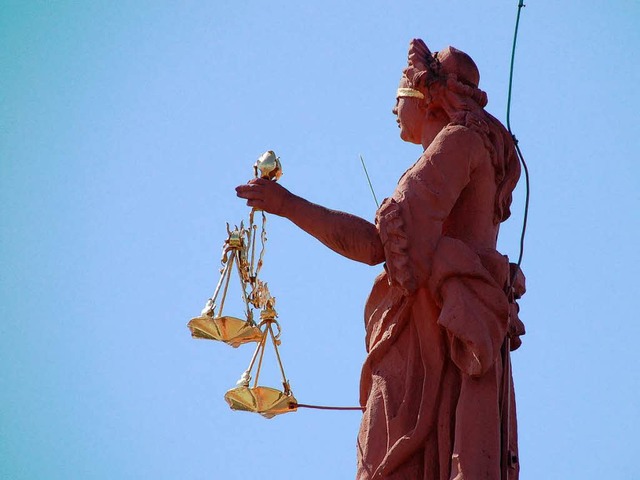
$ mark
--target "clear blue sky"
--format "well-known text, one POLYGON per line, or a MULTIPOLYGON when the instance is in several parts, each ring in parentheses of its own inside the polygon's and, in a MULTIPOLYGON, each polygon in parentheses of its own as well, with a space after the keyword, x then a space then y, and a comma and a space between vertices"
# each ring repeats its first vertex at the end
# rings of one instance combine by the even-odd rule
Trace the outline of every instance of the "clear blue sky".
MULTIPOLYGON (((255 415, 230 411, 222 397, 247 366, 252 350, 191 339, 185 323, 198 313, 215 286, 226 222, 237 223, 249 213, 232 189, 251 178, 253 161, 266 149, 275 149, 285 166, 282 184, 310 200, 372 219, 376 210, 357 156, 364 155, 378 198, 390 195, 400 174, 421 154, 418 147, 402 143, 391 111, 409 40, 421 36, 434 51, 450 44, 470 53, 481 69, 481 87, 489 93, 489 110, 504 121, 510 53, 517 1, 446 1, 248 2, 86 2, 1 1, 0 15, 0 479, 249 479, 350 479, 355 474, 355 440, 360 414, 304 411, 267 420, 255 415)), ((639 91, 640 3, 632 0, 528 2, 522 14, 511 121, 531 169, 532 197, 524 264, 529 290, 521 305, 528 332, 513 358, 519 410, 522 480, 637 478, 640 421, 637 299, 640 243, 639 91)), ((354 264, 332 253, 282 219, 271 217, 264 275, 277 299, 283 331, 281 354, 294 392, 301 403, 357 404, 360 366, 365 354, 362 309, 372 280, 381 268, 354 264)), ((517 258, 524 191, 518 188, 513 217, 503 228, 499 247, 517 258)), ((265 382, 278 381, 276 369, 265 371, 265 382)))

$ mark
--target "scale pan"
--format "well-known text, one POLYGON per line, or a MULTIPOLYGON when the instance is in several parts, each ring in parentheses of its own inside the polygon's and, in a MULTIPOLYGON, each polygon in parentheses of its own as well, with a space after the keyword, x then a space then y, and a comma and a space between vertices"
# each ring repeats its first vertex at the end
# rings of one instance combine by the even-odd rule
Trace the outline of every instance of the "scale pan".
POLYGON ((261 341, 263 334, 258 327, 238 318, 228 316, 218 317, 213 317, 206 315, 191 319, 187 325, 191 332, 193 338, 198 338, 223 341, 235 348, 242 344, 252 342, 257 342, 261 341))
POLYGON ((296 411, 296 407, 297 401, 292 394, 286 395, 281 391, 273 388, 260 386, 252 388, 242 386, 231 389, 227 392, 224 397, 232 410, 248 411, 258 413, 264 417, 270 419, 276 415, 296 411))

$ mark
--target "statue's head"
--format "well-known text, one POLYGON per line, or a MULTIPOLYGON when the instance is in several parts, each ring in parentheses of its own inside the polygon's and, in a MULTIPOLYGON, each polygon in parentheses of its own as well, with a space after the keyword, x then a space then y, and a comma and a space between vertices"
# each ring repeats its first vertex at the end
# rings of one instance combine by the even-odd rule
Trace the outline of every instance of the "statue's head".
POLYGON ((442 72, 446 75, 454 75, 460 82, 473 88, 477 88, 479 84, 480 75, 476 65, 469 55, 451 46, 447 47, 434 55, 440 64, 442 72))
POLYGON ((478 68, 469 55, 453 47, 449 46, 438 52, 432 53, 421 39, 413 39, 410 43, 408 58, 408 65, 403 72, 404 81, 409 87, 405 90, 399 92, 399 96, 405 94, 419 98, 423 97, 427 103, 437 102, 452 93, 472 100, 481 108, 485 106, 487 102, 486 94, 478 88, 480 76, 478 68))

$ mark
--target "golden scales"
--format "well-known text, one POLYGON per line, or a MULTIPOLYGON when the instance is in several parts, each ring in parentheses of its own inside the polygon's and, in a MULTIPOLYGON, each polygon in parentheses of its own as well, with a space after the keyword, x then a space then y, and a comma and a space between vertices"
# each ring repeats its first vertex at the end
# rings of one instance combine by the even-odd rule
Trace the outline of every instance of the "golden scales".
MULTIPOLYGON (((257 278, 262 266, 266 239, 266 216, 261 210, 262 220, 260 238, 261 248, 256 262, 256 249, 257 227, 254 223, 255 208, 250 213, 248 228, 242 224, 231 231, 227 223, 228 236, 223 246, 221 275, 213 295, 207 302, 200 316, 190 320, 188 326, 194 338, 208 339, 221 341, 236 348, 245 343, 258 342, 248 368, 242 375, 236 386, 225 394, 225 399, 233 410, 256 412, 267 418, 271 418, 276 415, 297 410, 298 404, 292 392, 285 375, 278 349, 281 330, 276 318, 275 299, 270 295, 267 284, 257 278), (273 344, 283 380, 283 390, 258 385, 259 377, 265 350, 268 340, 273 344), (223 311, 230 281, 234 268, 238 275, 245 307, 245 319, 223 315, 223 311), (260 322, 256 323, 253 317, 253 309, 260 309, 260 322), (251 373, 257 359, 257 366, 255 378, 251 387, 251 373), (273 330, 277 326, 277 335, 273 330)), ((268 151, 259 157, 254 166, 255 176, 275 181, 281 176, 282 172, 280 161, 273 151, 268 151)))

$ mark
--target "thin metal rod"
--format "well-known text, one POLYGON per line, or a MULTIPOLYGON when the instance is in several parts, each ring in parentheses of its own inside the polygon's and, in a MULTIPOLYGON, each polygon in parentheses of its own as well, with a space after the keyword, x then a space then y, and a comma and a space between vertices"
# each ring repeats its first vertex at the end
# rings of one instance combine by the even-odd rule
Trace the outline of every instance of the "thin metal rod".
POLYGON ((517 40, 518 31, 520 16, 522 7, 524 7, 524 0, 519 0, 518 6, 516 23, 515 28, 512 49, 510 65, 510 71, 508 92, 507 109, 507 114, 506 118, 507 122, 507 128, 511 134, 510 115, 511 102, 513 79, 513 75, 515 59, 515 55, 517 40))
POLYGON ((231 257, 228 264, 228 268, 226 274, 227 276, 224 289, 220 307, 218 311, 218 316, 222 316, 222 313, 227 293, 232 269, 234 260, 234 255, 231 255, 231 257))
POLYGON ((264 350, 264 345, 266 338, 266 332, 264 332, 262 337, 255 350, 247 370, 250 373, 255 363, 258 353, 261 349, 264 350))
POLYGON ((271 326, 271 322, 269 322, 267 326, 267 328, 271 336, 275 351, 277 358, 278 363, 281 371, 282 377, 284 383, 287 384, 287 380, 279 352, 276 339, 271 326))
MULTIPOLYGON (((512 278, 510 279, 509 294, 512 300, 514 283, 522 262, 529 207, 530 187, 528 168, 518 145, 518 141, 513 133, 511 128, 510 117, 515 56, 521 11, 524 6, 524 0, 518 0, 517 15, 514 33, 510 66, 506 122, 507 120, 507 128, 513 140, 518 157, 524 169, 525 175, 525 185, 526 189, 523 225, 521 233, 519 255, 516 268, 512 278)), ((510 338, 507 334, 503 347, 503 390, 502 394, 503 398, 502 412, 502 419, 505 424, 505 438, 502 438, 502 469, 501 476, 503 480, 509 480, 510 476, 510 447, 511 427, 510 422, 511 410, 511 377, 510 338)))
POLYGON ((523 219, 523 224, 522 231, 520 239, 520 248, 519 255, 517 263, 518 269, 516 270, 516 274, 520 267, 522 262, 524 249, 524 243, 525 239, 528 220, 528 216, 530 199, 530 179, 528 167, 526 163, 519 147, 516 142, 516 149, 525 173, 525 205, 523 219))
POLYGON ((254 270, 255 250, 255 235, 257 228, 254 224, 253 220, 254 216, 255 208, 253 208, 250 214, 249 219, 249 226, 248 230, 249 234, 249 242, 251 246, 251 258, 249 270, 249 276, 253 275, 254 270))
POLYGON ((290 408, 301 408, 318 409, 323 410, 346 411, 365 411, 367 407, 345 407, 327 406, 313 405, 296 403, 292 403, 290 408))
POLYGON ((510 419, 511 413, 510 409, 511 405, 511 369, 510 346, 510 338, 507 334, 503 347, 503 382, 502 386, 503 390, 502 395, 502 421, 505 423, 504 428, 505 438, 502 438, 503 445, 502 460, 502 479, 509 480, 510 476, 510 447, 511 425, 510 419))
POLYGON ((508 130, 513 139, 518 157, 523 167, 525 175, 525 201, 523 223, 520 239, 519 254, 517 264, 518 267, 514 273, 513 282, 517 273, 521 266, 524 250, 524 244, 527 226, 529 205, 530 201, 530 185, 529 170, 518 144, 518 140, 513 133, 511 128, 510 117, 514 69, 516 48, 521 10, 524 6, 524 0, 519 0, 517 8, 517 15, 513 40, 510 67, 508 94, 506 121, 508 130))
POLYGON ((266 224, 267 218, 264 212, 265 211, 261 211, 262 215, 261 236, 260 234, 261 244, 261 249, 258 261, 255 272, 255 276, 257 279, 258 274, 261 269, 263 265, 263 261, 265 250, 266 243, 267 239, 266 232, 266 224))
POLYGON ((246 313, 247 321, 253 323, 249 305, 249 300, 246 291, 246 283, 243 278, 241 268, 241 251, 237 250, 234 254, 238 256, 236 263, 239 279, 241 284, 241 288, 244 302, 246 306, 246 313))
POLYGON ((360 160, 363 168, 371 191, 375 202, 377 207, 379 208, 379 203, 375 194, 369 175, 362 155, 360 155, 360 160))
POLYGON ((227 262, 223 268, 221 275, 211 299, 214 303, 219 293, 223 280, 227 274, 228 268, 229 267, 228 262, 227 262))
POLYGON ((254 387, 255 389, 258 385, 259 376, 261 371, 261 367, 266 347, 266 342, 267 330, 265 330, 261 344, 260 356, 258 364, 255 378, 254 383, 254 387))
POLYGON ((251 224, 249 228, 249 240, 251 247, 251 258, 249 268, 249 277, 254 276, 255 253, 255 235, 257 230, 257 226, 251 224))

